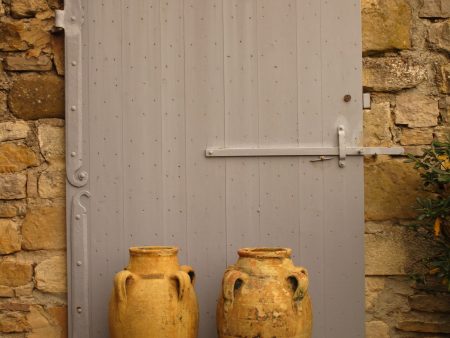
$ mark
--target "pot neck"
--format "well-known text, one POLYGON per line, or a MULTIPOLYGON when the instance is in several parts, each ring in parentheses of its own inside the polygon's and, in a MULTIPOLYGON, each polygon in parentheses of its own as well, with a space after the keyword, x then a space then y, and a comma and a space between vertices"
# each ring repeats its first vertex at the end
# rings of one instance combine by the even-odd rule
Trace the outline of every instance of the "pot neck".
POLYGON ((276 247, 276 248, 261 247, 259 248, 245 248, 238 250, 238 254, 240 258, 245 258, 261 260, 271 260, 290 259, 292 251, 290 248, 280 248, 276 247))
POLYGON ((127 270, 137 274, 157 274, 174 272, 178 270, 179 265, 177 255, 178 249, 174 247, 134 247, 130 249, 130 258, 127 270))

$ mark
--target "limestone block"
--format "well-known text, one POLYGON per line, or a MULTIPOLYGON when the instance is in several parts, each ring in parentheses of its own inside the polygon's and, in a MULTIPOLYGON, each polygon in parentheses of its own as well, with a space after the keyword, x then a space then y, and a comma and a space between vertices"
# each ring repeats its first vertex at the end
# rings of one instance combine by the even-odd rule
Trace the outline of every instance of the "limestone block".
POLYGON ((38 127, 38 138, 41 152, 45 159, 51 164, 64 164, 65 156, 64 127, 55 126, 48 124, 40 124, 38 127))
POLYGON ((385 323, 381 321, 369 321, 371 322, 366 322, 366 333, 365 337, 368 338, 390 338, 389 331, 389 326, 385 323))
POLYGON ((441 66, 441 72, 439 80, 440 88, 441 93, 450 94, 450 64, 446 64, 441 66))
POLYGON ((18 229, 18 224, 10 219, 0 219, 0 254, 9 254, 15 252, 20 251, 21 247, 21 240, 20 235, 18 229))
POLYGON ((53 61, 55 65, 57 73, 60 75, 64 75, 65 71, 64 48, 64 36, 61 34, 54 34, 56 35, 52 35, 52 43, 53 57, 53 61))
POLYGON ((15 287, 27 284, 32 281, 32 271, 33 269, 31 264, 26 262, 21 262, 1 260, 0 263, 0 285, 15 287))
POLYGON ((450 16, 450 1, 446 0, 424 0, 422 8, 420 9, 419 16, 423 18, 449 18, 450 16))
POLYGON ((450 53, 450 20, 446 20, 448 21, 437 23, 432 24, 429 31, 429 41, 433 47, 437 48, 437 49, 446 51, 450 53))
POLYGON ((53 249, 64 249, 66 245, 65 210, 64 206, 45 206, 34 208, 28 211, 26 216, 22 225, 23 247, 28 250, 53 249))
POLYGON ((0 217, 5 218, 11 218, 17 216, 24 216, 26 212, 26 202, 23 200, 14 200, 10 201, 0 201, 0 217))
POLYGON ((386 275, 405 275, 412 264, 420 259, 425 257, 428 252, 422 240, 416 237, 413 232, 409 231, 404 226, 384 225, 383 232, 365 235, 365 253, 366 275, 375 275, 379 276, 386 275))
POLYGON ((8 89, 9 85, 9 80, 4 71, 2 63, 0 63, 0 89, 8 89))
POLYGON ((392 123, 390 106, 390 102, 384 102, 380 103, 376 103, 372 104, 372 108, 369 110, 365 110, 363 115, 364 121, 364 146, 388 146, 392 145, 392 138, 391 129, 392 123))
POLYGON ((53 321, 61 328, 61 338, 67 338, 68 336, 68 329, 67 316, 68 318, 67 310, 67 306, 53 306, 55 307, 50 307, 48 308, 48 312, 52 317, 53 321))
POLYGON ((400 143, 403 145, 430 145, 433 140, 433 130, 429 129, 402 129, 401 135, 400 138, 400 143))
POLYGON ((396 99, 395 120, 396 124, 406 125, 411 128, 422 127, 432 127, 437 125, 439 113, 438 101, 433 98, 413 93, 414 92, 408 92, 398 95, 396 99))
POLYGON ((0 173, 9 173, 21 171, 31 166, 37 166, 39 163, 36 154, 29 148, 27 146, 10 143, 0 144, 0 173))
POLYGON ((379 221, 397 219, 412 219, 416 214, 414 208, 416 201, 416 197, 423 196, 422 183, 418 172, 414 170, 413 165, 406 163, 402 160, 390 160, 381 156, 378 161, 366 161, 365 168, 365 214, 366 220, 377 220, 379 221))
POLYGON ((46 0, 11 0, 11 15, 16 18, 24 18, 33 17, 39 12, 49 10, 46 0))
POLYGON ((27 334, 27 338, 59 338, 61 337, 59 328, 51 325, 45 314, 43 309, 38 306, 32 306, 29 313, 27 316, 27 320, 31 329, 31 332, 27 334))
POLYGON ((6 286, 4 286, 0 285, 0 298, 10 298, 14 297, 14 289, 10 287, 6 286))
POLYGON ((362 0, 362 16, 363 52, 392 50, 397 49, 407 49, 411 47, 411 8, 405 0, 362 0))
POLYGON ((0 199, 8 200, 26 198, 26 184, 27 178, 26 174, 20 173, 9 173, 5 174, 0 174, 0 199))
POLYGON ((425 80, 427 75, 425 66, 410 58, 400 57, 371 57, 363 59, 363 85, 366 90, 383 92, 396 91, 403 89, 416 87, 419 84, 425 80))
POLYGON ((450 137, 450 127, 448 126, 440 126, 434 129, 434 136, 437 140, 442 142, 449 141, 450 137))
POLYGON ((26 138, 30 130, 29 124, 24 121, 9 121, 0 123, 0 142, 6 141, 17 140, 26 138))
POLYGON ((14 288, 14 293, 16 297, 28 297, 32 296, 34 287, 34 283, 28 283, 28 284, 14 288))
MULTIPOLYGON (((24 332, 28 331, 30 327, 26 319, 25 314, 16 312, 7 312, 5 313, 0 313, 0 332, 7 333, 15 333, 24 332)), ((5 336, 8 337, 10 336, 5 336)))
POLYGON ((0 92, 0 116, 5 116, 5 115, 7 111, 7 97, 6 93, 2 92, 0 92))
POLYGON ((13 21, 8 19, 0 18, 0 51, 23 51, 28 49, 29 47, 28 43, 23 40, 20 33, 23 29, 23 24, 19 22, 13 21))
POLYGON ((9 97, 9 106, 12 113, 17 117, 22 119, 29 120, 44 118, 64 118, 64 80, 58 76, 53 74, 24 73, 18 76, 12 85, 9 97))
POLYGON ((424 294, 420 295, 412 295, 410 298, 410 304, 412 309, 414 310, 428 312, 450 312, 450 295, 446 294, 424 294))
POLYGON ((66 266, 66 258, 63 256, 56 256, 42 262, 36 266, 35 271, 36 288, 44 292, 55 293, 61 293, 67 291, 66 266))
POLYGON ((374 310, 376 302, 380 292, 384 289, 385 285, 385 278, 381 277, 375 277, 367 276, 365 279, 365 290, 366 310, 367 312, 371 312, 374 310))
POLYGON ((65 180, 66 178, 64 170, 50 170, 42 173, 39 178, 38 189, 40 198, 56 198, 65 196, 65 180))
POLYGON ((448 320, 442 319, 443 320, 428 321, 424 319, 416 320, 407 320, 399 322, 396 326, 398 330, 412 332, 435 333, 450 333, 450 323, 448 320))
POLYGON ((28 57, 24 55, 22 56, 7 56, 5 60, 5 69, 11 71, 50 71, 52 68, 52 63, 51 58, 45 55, 41 55, 37 57, 28 57))
POLYGON ((28 170, 27 173, 27 197, 30 198, 34 198, 38 197, 38 175, 37 171, 33 170, 28 170))

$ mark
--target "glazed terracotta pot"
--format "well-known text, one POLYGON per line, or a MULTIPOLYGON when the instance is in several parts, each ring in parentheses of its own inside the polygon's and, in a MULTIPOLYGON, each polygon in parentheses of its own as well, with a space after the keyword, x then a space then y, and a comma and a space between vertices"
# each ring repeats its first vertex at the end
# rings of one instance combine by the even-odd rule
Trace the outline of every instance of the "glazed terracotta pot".
POLYGON ((194 277, 194 272, 190 266, 179 266, 177 256, 178 249, 174 247, 135 247, 130 249, 130 259, 128 267, 124 270, 116 274, 114 281, 114 289, 111 296, 109 308, 109 325, 111 338, 197 338, 198 322, 198 306, 195 292, 193 287, 194 277))
POLYGON ((310 338, 312 333, 312 310, 310 298, 308 294, 308 272, 303 268, 294 266, 290 258, 292 250, 285 248, 246 248, 238 251, 239 257, 237 263, 226 270, 223 278, 222 293, 219 299, 217 311, 218 334, 220 338, 310 338))

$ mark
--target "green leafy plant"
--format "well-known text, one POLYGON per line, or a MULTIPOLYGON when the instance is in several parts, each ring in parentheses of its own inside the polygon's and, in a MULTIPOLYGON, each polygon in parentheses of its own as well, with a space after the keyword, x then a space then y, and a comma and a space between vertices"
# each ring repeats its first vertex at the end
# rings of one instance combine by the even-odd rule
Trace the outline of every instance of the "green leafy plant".
MULTIPOLYGON (((417 222, 412 225, 413 229, 423 238, 430 243, 431 250, 427 258, 420 261, 424 266, 427 274, 435 277, 450 290, 450 140, 446 142, 433 141, 429 148, 424 149, 424 154, 421 156, 408 155, 408 162, 414 163, 414 167, 419 171, 425 188, 429 193, 429 197, 417 199, 417 209, 418 213, 417 222)), ((422 275, 423 279, 426 277, 422 275)))

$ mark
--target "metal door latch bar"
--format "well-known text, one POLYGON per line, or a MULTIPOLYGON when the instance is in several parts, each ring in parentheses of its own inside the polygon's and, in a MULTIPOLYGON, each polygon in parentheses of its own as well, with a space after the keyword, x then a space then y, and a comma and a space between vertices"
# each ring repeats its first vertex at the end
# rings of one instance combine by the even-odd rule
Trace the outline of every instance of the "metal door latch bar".
POLYGON ((338 128, 338 141, 339 155, 339 159, 338 163, 339 167, 343 168, 345 165, 346 154, 345 143, 345 133, 344 126, 340 125, 338 128))
POLYGON ((345 167, 346 156, 382 155, 403 155, 405 150, 401 147, 347 147, 345 143, 345 129, 343 125, 339 126, 337 131, 338 137, 338 147, 281 147, 277 148, 273 147, 261 148, 207 148, 205 153, 206 157, 266 157, 289 156, 318 156, 319 158, 310 162, 322 161, 330 159, 330 157, 338 157, 338 163, 341 168, 345 167))

